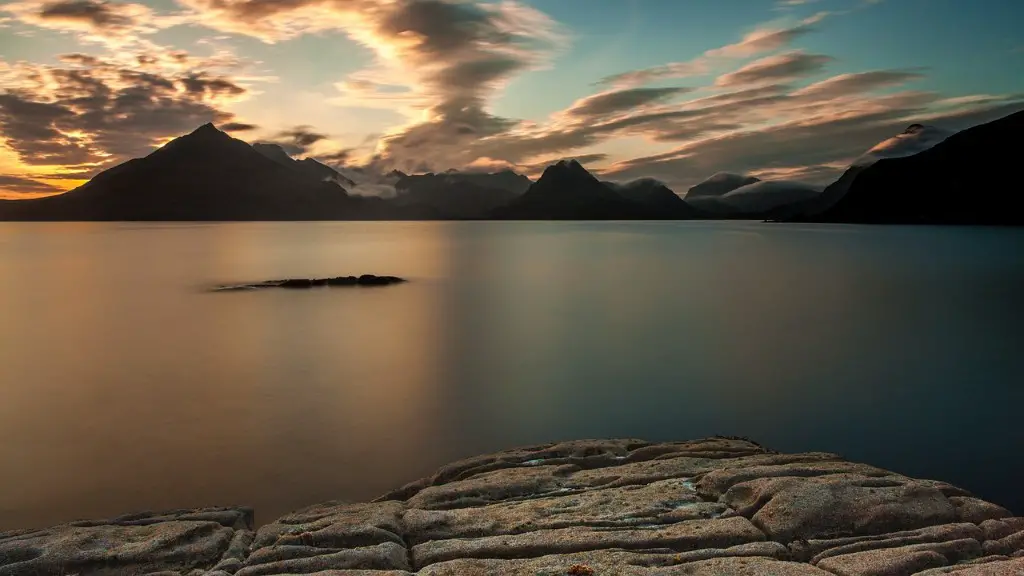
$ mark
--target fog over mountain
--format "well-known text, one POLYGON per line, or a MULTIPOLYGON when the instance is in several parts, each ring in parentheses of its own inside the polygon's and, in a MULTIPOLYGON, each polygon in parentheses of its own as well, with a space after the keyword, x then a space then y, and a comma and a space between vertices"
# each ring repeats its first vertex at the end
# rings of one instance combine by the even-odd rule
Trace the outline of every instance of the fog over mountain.
POLYGON ((704 181, 690 188, 684 197, 688 200, 704 197, 716 197, 721 196, 738 188, 758 182, 758 178, 746 175, 723 172, 720 172, 713 175, 704 181))

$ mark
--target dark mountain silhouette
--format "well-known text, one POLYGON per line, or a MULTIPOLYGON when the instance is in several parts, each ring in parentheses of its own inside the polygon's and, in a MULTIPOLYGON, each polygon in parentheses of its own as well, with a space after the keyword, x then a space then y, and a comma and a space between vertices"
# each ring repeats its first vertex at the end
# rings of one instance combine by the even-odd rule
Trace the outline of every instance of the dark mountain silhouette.
POLYGON ((13 200, 0 202, 0 220, 152 220, 157 221, 379 219, 424 217, 430 214, 418 208, 396 208, 377 198, 351 197, 337 184, 318 181, 265 156, 246 143, 231 137, 209 123, 188 134, 176 139, 143 158, 130 160, 101 173, 84 185, 62 195, 32 200, 13 200))
POLYGON ((603 182, 625 198, 649 207, 670 218, 685 219, 699 218, 702 214, 685 201, 660 181, 650 178, 643 178, 623 184, 603 182))
POLYGON ((542 176, 523 194, 507 205, 496 209, 490 214, 497 219, 544 220, 569 220, 654 219, 667 217, 654 208, 626 198, 593 176, 575 160, 564 160, 546 168, 542 176))
POLYGON ((451 170, 445 173, 405 176, 395 183, 396 195, 393 201, 399 205, 413 204, 431 207, 441 214, 451 219, 484 218, 493 210, 507 204, 522 194, 531 184, 529 179, 509 170, 491 174, 475 173, 465 173, 451 170))
POLYGON ((252 148, 268 158, 299 173, 307 176, 318 182, 332 182, 341 186, 347 190, 356 185, 353 181, 336 170, 312 158, 306 158, 302 160, 295 160, 279 145, 271 143, 254 143, 252 148))
POLYGON ((714 197, 721 196, 734 190, 760 181, 758 178, 752 176, 723 172, 715 174, 706 180, 690 188, 684 198, 688 200, 700 197, 714 197))
POLYGON ((899 158, 913 155, 932 147, 948 138, 954 133, 937 127, 913 124, 901 133, 876 145, 854 161, 838 180, 827 186, 821 194, 806 201, 794 205, 790 218, 809 219, 821 214, 834 205, 846 194, 856 177, 868 167, 885 158, 899 158))
POLYGON ((852 175, 847 192, 819 216, 810 216, 802 219, 823 222, 850 223, 999 224, 1024 224, 1024 213, 1016 209, 1020 182, 1013 167, 1019 160, 1019 139, 1024 130, 1024 110, 1006 117, 959 132, 930 148, 911 156, 882 159, 852 175))

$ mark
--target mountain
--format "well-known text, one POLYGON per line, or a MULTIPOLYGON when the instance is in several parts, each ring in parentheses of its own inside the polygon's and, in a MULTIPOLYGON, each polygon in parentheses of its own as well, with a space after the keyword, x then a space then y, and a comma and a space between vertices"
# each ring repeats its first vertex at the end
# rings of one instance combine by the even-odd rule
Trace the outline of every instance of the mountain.
POLYGON ((1024 110, 1009 116, 959 132, 925 150, 909 156, 881 159, 862 169, 852 179, 846 192, 834 205, 810 220, 823 222, 856 223, 991 224, 1024 224, 1024 213, 1015 207, 1022 182, 1013 168, 1020 159, 1019 137, 1024 131, 1024 110))
POLYGON ((306 158, 300 161, 294 159, 279 145, 271 143, 254 143, 252 148, 266 157, 284 166, 309 177, 318 182, 332 182, 346 189, 355 186, 355 182, 338 171, 312 158, 306 158))
POLYGON ((393 201, 398 205, 416 204, 430 207, 449 218, 457 219, 476 218, 484 218, 493 210, 507 204, 519 196, 529 188, 531 181, 527 178, 511 171, 504 171, 490 174, 478 173, 465 173, 452 170, 442 174, 431 173, 420 175, 405 176, 395 183, 396 194, 393 201))
POLYGON ((889 158, 899 158, 913 155, 935 146, 954 134, 955 132, 933 126, 919 124, 915 123, 911 125, 903 132, 876 145, 852 163, 852 166, 869 166, 882 159, 889 158))
POLYGON ((127 221, 140 220, 163 221, 362 219, 414 218, 422 214, 417 210, 405 208, 399 210, 378 199, 351 197, 338 185, 317 180, 264 155, 245 142, 233 138, 209 123, 187 135, 177 138, 143 158, 133 159, 100 173, 87 183, 64 194, 40 199, 0 201, 0 220, 78 220, 127 221))
POLYGON ((812 218, 836 204, 848 191, 853 182, 861 172, 878 161, 887 158, 900 158, 913 155, 928 149, 947 139, 955 132, 936 127, 917 124, 912 124, 903 132, 876 145, 855 160, 837 181, 828 186, 819 196, 808 201, 794 210, 794 214, 801 218, 812 218))
POLYGON ((758 178, 739 174, 721 172, 715 174, 706 180, 690 188, 685 196, 686 201, 701 197, 718 197, 743 186, 755 183, 760 181, 758 178))
POLYGON ((780 180, 772 181, 763 181, 759 180, 717 196, 706 195, 685 199, 690 206, 707 219, 757 219, 761 220, 795 214, 804 203, 820 195, 821 189, 800 182, 780 180))
POLYGON ((668 218, 689 219, 700 217, 700 213, 660 181, 650 178, 643 178, 623 184, 605 182, 603 183, 625 198, 649 207, 662 213, 668 218))
POLYGON ((760 181, 740 187, 718 198, 736 211, 747 213, 760 213, 813 198, 821 195, 822 189, 801 182, 780 180, 760 181))
POLYGON ((659 212, 641 203, 629 200, 598 180, 575 160, 564 160, 546 168, 541 177, 524 193, 505 206, 496 209, 490 214, 497 219, 546 220, 617 220, 659 218, 659 212))

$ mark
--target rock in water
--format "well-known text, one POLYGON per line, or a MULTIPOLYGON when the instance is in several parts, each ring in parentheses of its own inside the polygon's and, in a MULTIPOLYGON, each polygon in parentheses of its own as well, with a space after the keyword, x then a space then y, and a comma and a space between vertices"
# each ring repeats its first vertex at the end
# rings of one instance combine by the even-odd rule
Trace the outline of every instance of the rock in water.
POLYGON ((237 291, 273 288, 296 289, 309 289, 317 287, 364 286, 384 286, 407 282, 403 278, 392 276, 363 275, 358 277, 354 276, 314 279, 295 279, 275 280, 248 284, 234 285, 224 285, 215 287, 213 291, 237 291))
POLYGON ((109 521, 79 522, 44 530, 0 533, 0 576, 27 574, 132 575, 158 572, 166 576, 253 576, 320 573, 341 576, 623 575, 628 576, 729 575, 823 576, 846 575, 1016 575, 1024 573, 1024 519, 944 482, 915 479, 826 453, 779 454, 746 439, 719 437, 684 442, 652 443, 632 439, 572 441, 511 450, 459 461, 368 503, 327 502, 294 512, 251 532, 251 512, 220 509, 135 515, 109 521))

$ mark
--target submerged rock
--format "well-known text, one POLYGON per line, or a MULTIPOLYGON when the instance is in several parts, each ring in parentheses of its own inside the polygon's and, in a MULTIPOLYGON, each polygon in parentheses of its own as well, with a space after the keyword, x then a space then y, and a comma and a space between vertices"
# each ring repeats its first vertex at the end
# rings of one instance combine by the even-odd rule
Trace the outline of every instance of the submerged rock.
POLYGON ((293 279, 275 280, 249 284, 216 286, 213 291, 238 291, 273 288, 296 289, 308 289, 320 287, 365 286, 384 286, 407 282, 403 278, 392 276, 360 275, 362 276, 346 276, 329 278, 309 279, 293 279))
POLYGON ((1024 519, 944 482, 915 479, 825 453, 779 454, 746 439, 718 437, 685 442, 650 443, 639 440, 587 440, 535 446, 475 457, 444 466, 434 474, 367 503, 326 502, 289 514, 251 532, 251 511, 222 509, 131 515, 107 521, 76 522, 48 529, 0 533, 0 576, 28 574, 207 576, 267 576, 314 573, 335 576, 517 576, 622 575, 647 576, 708 575, 909 576, 914 574, 1017 575, 1024 569, 1024 519))

